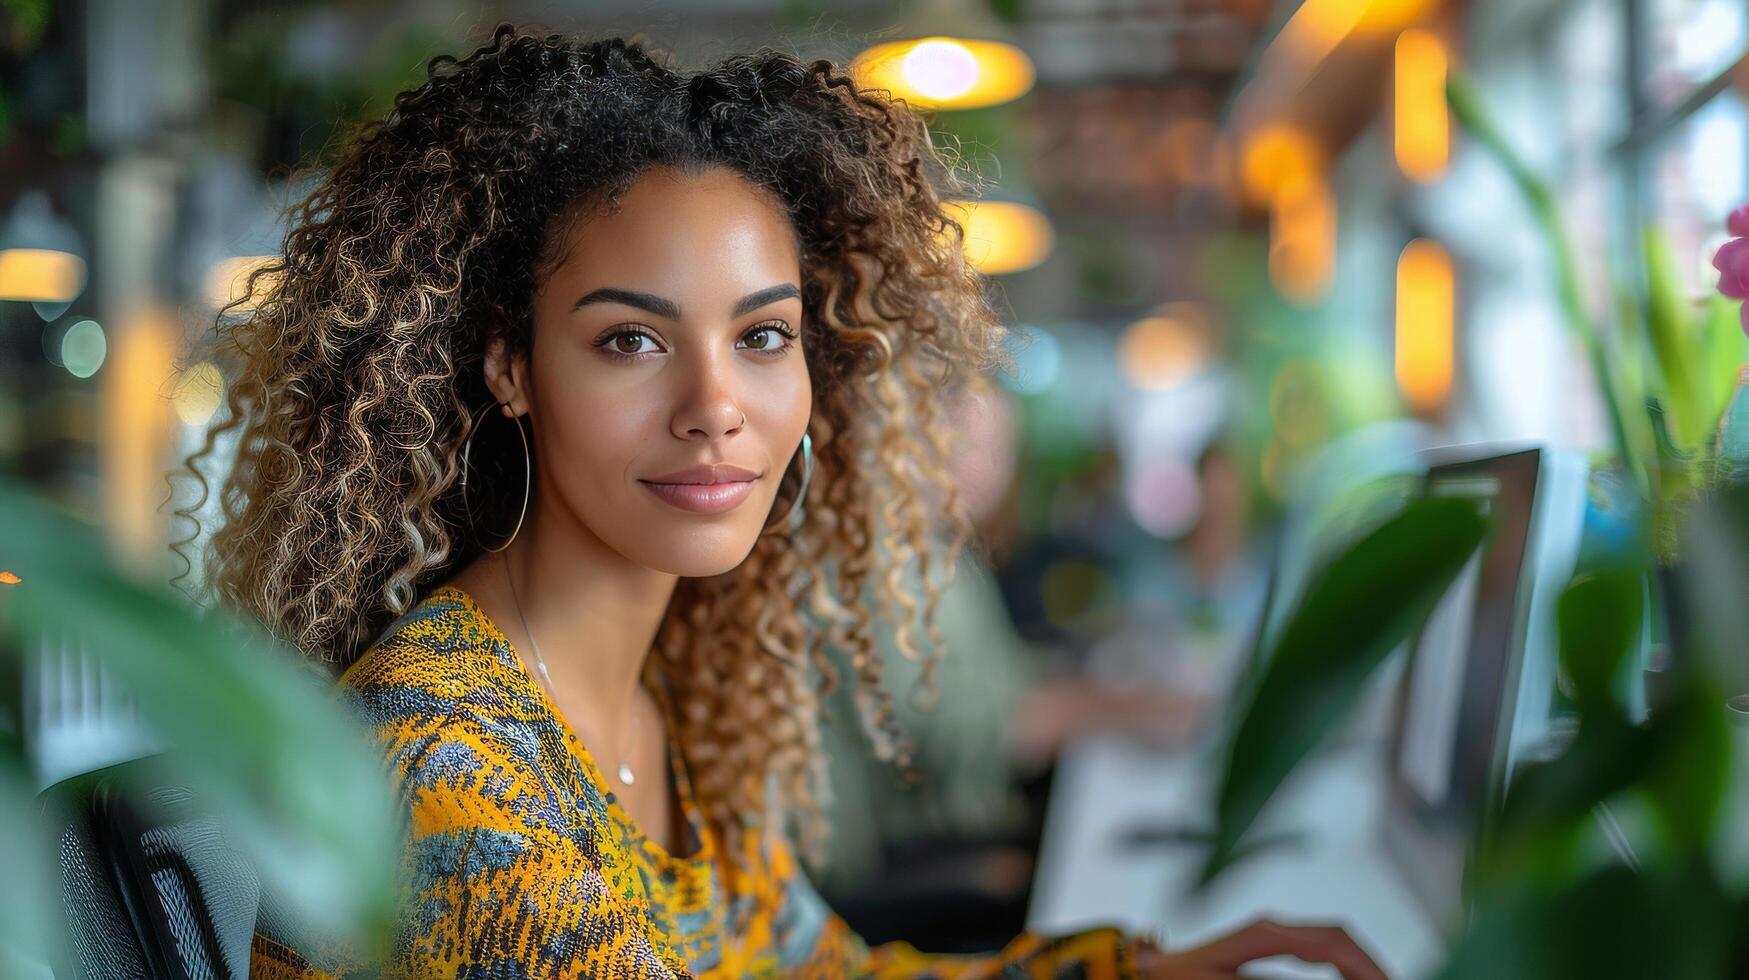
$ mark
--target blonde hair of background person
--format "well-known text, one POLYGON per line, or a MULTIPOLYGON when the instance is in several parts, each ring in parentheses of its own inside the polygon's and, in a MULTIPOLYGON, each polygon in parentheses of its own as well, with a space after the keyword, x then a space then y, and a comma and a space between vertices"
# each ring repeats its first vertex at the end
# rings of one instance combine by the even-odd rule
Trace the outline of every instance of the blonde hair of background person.
MULTIPOLYGON (((546 652, 552 712, 532 718, 450 718, 473 733, 463 747, 521 780, 517 800, 551 804, 550 788, 588 768, 544 753, 516 756, 503 728, 549 734, 574 727, 591 754, 649 774, 671 732, 683 771, 620 786, 620 826, 518 824, 509 839, 540 844, 540 862, 512 849, 506 878, 465 878, 466 855, 425 882, 436 890, 401 924, 395 951, 403 970, 668 975, 783 972, 969 975, 1005 966, 1046 974, 1103 943, 1101 975, 1132 970, 1136 946, 1111 936, 1069 947, 1024 936, 997 961, 933 961, 895 943, 871 955, 814 907, 780 847, 792 824, 810 853, 819 843, 817 701, 832 679, 823 644, 852 650, 853 684, 877 754, 909 762, 871 646, 878 615, 906 654, 930 664, 940 643, 933 610, 966 533, 945 463, 956 448, 935 396, 1003 365, 1003 334, 941 202, 970 190, 914 112, 833 67, 767 49, 684 74, 633 42, 525 34, 505 26, 469 57, 432 59, 427 82, 398 96, 387 118, 363 126, 295 214, 282 257, 251 280, 257 305, 219 337, 232 377, 226 412, 189 468, 232 432, 238 447, 204 565, 211 590, 314 658, 356 676, 404 621, 444 591, 450 635, 514 635, 516 660, 546 652), (648 827, 658 853, 676 855, 688 801, 730 865, 708 883, 752 882, 753 905, 689 893, 684 922, 630 840, 648 827), (702 463, 745 468, 740 504, 710 515, 681 510, 663 476, 702 463), (904 590, 900 569, 915 562, 924 594, 904 590), (875 609, 854 601, 873 582, 875 609)), ((417 832, 506 833, 469 815, 528 816, 493 806, 505 788, 472 770, 402 773, 417 832)), ((1189 961, 1141 945, 1149 975, 1172 976, 1189 961)), ((433 659, 396 683, 413 684, 455 667, 433 659)))

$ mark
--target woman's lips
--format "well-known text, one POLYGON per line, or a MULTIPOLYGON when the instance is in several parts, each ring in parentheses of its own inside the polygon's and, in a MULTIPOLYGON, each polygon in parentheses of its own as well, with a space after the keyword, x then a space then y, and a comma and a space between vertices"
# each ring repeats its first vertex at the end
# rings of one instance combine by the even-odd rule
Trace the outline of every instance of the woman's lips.
POLYGON ((639 481, 661 499, 678 508, 694 513, 713 514, 725 512, 737 506, 749 497, 755 481, 747 481, 712 484, 669 484, 639 481))

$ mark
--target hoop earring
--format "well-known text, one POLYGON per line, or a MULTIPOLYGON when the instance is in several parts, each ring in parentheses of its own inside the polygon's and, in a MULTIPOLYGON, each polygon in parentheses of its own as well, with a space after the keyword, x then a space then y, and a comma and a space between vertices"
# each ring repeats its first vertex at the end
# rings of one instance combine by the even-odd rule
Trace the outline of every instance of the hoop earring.
MULTIPOLYGON (((793 536, 805 520, 805 495, 810 482, 814 466, 814 460, 810 434, 804 431, 800 450, 803 460, 802 480, 787 518, 785 532, 793 536)), ((766 529, 771 530, 776 524, 770 524, 766 529)))
MULTIPOLYGON (((477 432, 484 413, 494 407, 508 408, 508 403, 499 403, 494 401, 482 406, 472 417, 472 425, 464 444, 461 481, 464 511, 470 528, 478 539, 478 532, 472 526, 472 510, 467 491, 468 485, 468 473, 472 439, 477 432)), ((515 528, 509 538, 497 548, 483 547, 486 552, 499 553, 509 548, 523 525, 530 497, 532 469, 529 445, 520 415, 511 415, 523 444, 525 460, 525 486, 523 503, 515 528)))

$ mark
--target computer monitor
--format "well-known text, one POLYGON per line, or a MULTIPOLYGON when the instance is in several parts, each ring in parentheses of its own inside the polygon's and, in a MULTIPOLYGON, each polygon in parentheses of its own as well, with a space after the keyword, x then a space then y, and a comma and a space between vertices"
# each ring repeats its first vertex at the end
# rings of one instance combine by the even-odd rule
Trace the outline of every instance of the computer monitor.
POLYGON ((1394 420, 1369 424, 1327 445, 1296 471, 1296 488, 1281 524, 1270 533, 1268 574, 1261 612, 1248 632, 1231 698, 1239 705, 1260 680, 1270 652, 1318 570, 1400 507, 1403 500, 1419 492, 1427 463, 1425 454, 1432 441, 1432 431, 1419 422, 1394 420))
POLYGON ((1579 455, 1534 447, 1512 452, 1470 448, 1440 451, 1427 470, 1425 493, 1437 496, 1461 495, 1479 501, 1490 518, 1490 534, 1457 577, 1411 643, 1389 737, 1387 810, 1383 822, 1386 850, 1411 889, 1441 928, 1456 929, 1465 920, 1464 873, 1491 815, 1499 806, 1513 771, 1549 735, 1556 680, 1555 604, 1577 557, 1585 507, 1586 466, 1579 455))

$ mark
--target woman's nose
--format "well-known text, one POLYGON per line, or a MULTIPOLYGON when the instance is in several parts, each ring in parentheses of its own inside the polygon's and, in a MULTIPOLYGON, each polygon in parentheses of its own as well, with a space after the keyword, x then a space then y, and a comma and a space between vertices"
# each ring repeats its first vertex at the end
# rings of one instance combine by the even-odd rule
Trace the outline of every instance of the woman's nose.
POLYGON ((745 415, 741 407, 741 381, 736 374, 732 351, 700 351, 690 370, 679 372, 682 388, 671 426, 677 438, 689 439, 701 435, 708 439, 720 438, 737 430, 745 424, 745 415))

